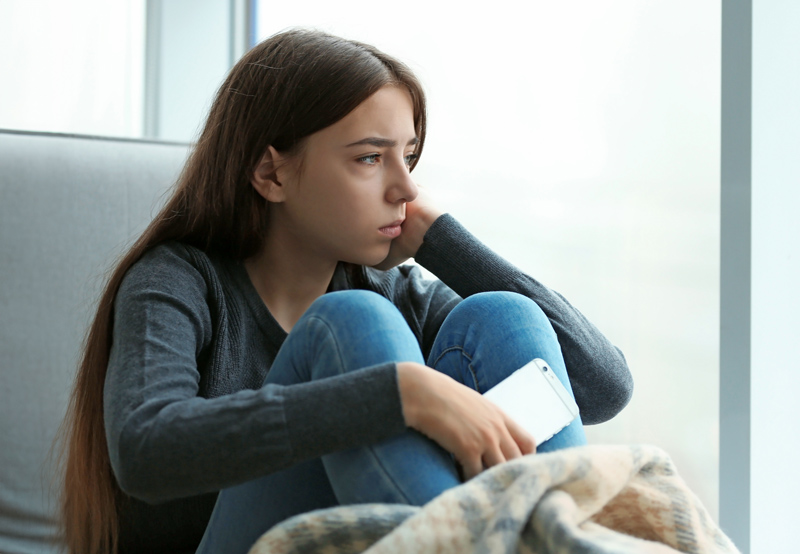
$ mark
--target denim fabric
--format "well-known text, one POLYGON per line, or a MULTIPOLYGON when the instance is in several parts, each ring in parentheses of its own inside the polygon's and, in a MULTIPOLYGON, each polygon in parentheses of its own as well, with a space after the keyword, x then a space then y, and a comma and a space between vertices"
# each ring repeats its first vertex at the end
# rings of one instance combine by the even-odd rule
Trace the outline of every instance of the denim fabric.
MULTIPOLYGON (((437 444, 411 428, 402 434, 369 446, 333 453, 221 491, 198 552, 245 553, 261 534, 280 521, 300 513, 341 504, 368 503, 398 503, 422 505, 444 491, 461 483, 452 456, 437 444)), ((334 376, 350 371, 389 362, 411 361, 425 363, 416 338, 395 306, 378 294, 366 291, 345 291, 326 294, 317 300, 297 323, 282 346, 268 376, 267 383, 290 385, 334 376)), ((572 392, 558 341, 548 319, 532 299, 509 292, 489 292, 473 295, 456 306, 443 323, 427 361, 427 365, 482 393, 536 357, 546 360, 568 390, 572 392)), ((538 453, 586 443, 582 422, 578 419, 542 445, 537 445, 538 453)))

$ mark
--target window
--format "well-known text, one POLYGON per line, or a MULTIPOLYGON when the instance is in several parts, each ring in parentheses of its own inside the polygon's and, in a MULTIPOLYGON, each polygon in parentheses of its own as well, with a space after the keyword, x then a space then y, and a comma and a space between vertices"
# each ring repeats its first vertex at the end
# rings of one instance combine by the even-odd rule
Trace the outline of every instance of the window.
POLYGON ((631 405, 614 421, 588 429, 591 442, 646 442, 659 445, 672 456, 685 479, 716 518, 718 452, 720 3, 643 3, 630 0, 561 3, 512 1, 447 3, 414 0, 401 4, 366 4, 350 1, 305 0, 297 2, 258 2, 256 35, 260 39, 292 26, 313 27, 373 44, 411 65, 429 93, 429 131, 425 151, 415 175, 446 207, 483 241, 541 281, 562 293, 625 352, 637 385, 631 405))
POLYGON ((133 137, 141 136, 143 123, 143 78, 145 47, 145 0, 120 0, 113 2, 101 0, 78 0, 70 2, 28 2, 24 0, 4 1, 0 21, 0 74, 4 82, 0 110, 0 128, 133 137))

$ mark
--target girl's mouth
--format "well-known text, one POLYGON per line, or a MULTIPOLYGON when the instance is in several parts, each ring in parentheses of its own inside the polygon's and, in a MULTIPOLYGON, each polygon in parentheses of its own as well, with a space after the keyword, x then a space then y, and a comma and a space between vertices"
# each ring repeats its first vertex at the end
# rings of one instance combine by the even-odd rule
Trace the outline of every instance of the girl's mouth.
POLYGON ((387 226, 380 228, 379 231, 383 234, 389 237, 394 238, 398 237, 402 231, 402 219, 394 222, 387 226))

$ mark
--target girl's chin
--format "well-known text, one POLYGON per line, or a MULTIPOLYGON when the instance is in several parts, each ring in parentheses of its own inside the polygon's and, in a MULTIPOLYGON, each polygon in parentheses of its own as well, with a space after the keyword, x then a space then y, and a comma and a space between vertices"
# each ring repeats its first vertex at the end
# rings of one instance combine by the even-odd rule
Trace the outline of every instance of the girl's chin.
POLYGON ((356 255, 350 256, 342 261, 349 263, 370 267, 378 265, 388 257, 390 248, 389 250, 388 244, 387 247, 379 250, 374 250, 368 253, 360 253, 360 255, 356 255))

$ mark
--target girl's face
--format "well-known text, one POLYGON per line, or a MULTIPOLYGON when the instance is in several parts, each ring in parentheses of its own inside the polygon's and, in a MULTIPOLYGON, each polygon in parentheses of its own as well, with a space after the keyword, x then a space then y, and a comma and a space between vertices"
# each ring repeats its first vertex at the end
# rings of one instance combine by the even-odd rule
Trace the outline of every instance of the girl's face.
POLYGON ((409 166, 415 158, 417 138, 414 126, 412 99, 405 89, 394 86, 385 86, 341 120, 307 138, 300 163, 290 163, 278 170, 278 180, 282 183, 283 199, 270 209, 270 225, 281 226, 281 239, 289 242, 293 252, 303 252, 332 262, 343 261, 370 266, 379 263, 388 255, 391 241, 400 235, 406 212, 406 204, 416 198, 418 190, 409 173, 409 166))

